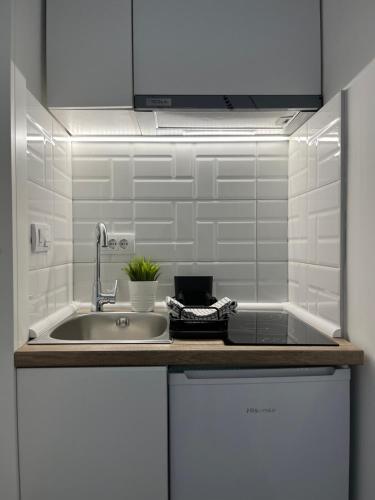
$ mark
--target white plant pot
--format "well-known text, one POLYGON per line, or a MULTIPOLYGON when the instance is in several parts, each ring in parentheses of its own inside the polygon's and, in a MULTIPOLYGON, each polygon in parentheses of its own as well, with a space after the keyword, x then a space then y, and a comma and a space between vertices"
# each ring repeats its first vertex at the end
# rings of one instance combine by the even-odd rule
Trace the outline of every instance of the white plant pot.
POLYGON ((158 281, 129 281, 129 289, 131 306, 134 312, 148 312, 153 311, 156 297, 156 293, 158 284, 158 281))

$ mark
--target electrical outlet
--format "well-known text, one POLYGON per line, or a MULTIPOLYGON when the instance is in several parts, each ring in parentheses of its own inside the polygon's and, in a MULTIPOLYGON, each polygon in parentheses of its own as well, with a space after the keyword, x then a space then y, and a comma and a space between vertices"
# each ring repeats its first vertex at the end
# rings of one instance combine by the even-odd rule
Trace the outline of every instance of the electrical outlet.
POLYGON ((135 249, 135 233, 112 233, 108 232, 108 244, 107 248, 101 248, 103 255, 115 255, 130 254, 134 253, 135 249))

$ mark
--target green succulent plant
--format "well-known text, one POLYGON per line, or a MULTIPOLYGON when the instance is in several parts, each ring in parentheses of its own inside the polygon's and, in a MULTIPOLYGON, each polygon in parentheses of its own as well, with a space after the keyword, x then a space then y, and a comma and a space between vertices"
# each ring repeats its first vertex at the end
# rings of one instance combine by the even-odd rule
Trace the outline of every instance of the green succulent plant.
POLYGON ((156 281, 160 274, 160 265, 154 262, 149 258, 135 256, 131 260, 122 270, 128 275, 131 281, 156 281))

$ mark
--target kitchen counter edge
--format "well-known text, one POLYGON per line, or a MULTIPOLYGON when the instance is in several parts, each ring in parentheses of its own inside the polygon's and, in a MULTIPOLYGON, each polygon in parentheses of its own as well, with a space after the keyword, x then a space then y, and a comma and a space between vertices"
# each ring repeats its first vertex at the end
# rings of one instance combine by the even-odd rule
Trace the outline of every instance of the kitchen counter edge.
POLYGON ((190 341, 176 340, 171 344, 85 344, 75 345, 71 344, 61 345, 25 345, 16 350, 14 358, 16 368, 65 367, 106 366, 211 366, 245 367, 266 366, 297 366, 360 365, 364 363, 364 352, 346 340, 342 339, 334 339, 339 343, 339 347, 321 346, 229 346, 220 341, 190 341))

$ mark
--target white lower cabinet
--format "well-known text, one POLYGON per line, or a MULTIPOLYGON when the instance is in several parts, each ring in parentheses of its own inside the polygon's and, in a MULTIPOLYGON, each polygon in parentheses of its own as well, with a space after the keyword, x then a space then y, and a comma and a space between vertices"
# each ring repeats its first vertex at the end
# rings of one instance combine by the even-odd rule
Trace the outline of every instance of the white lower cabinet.
POLYGON ((165 367, 97 367, 91 368, 17 369, 21 500, 168 500, 168 490, 167 371, 165 367))

